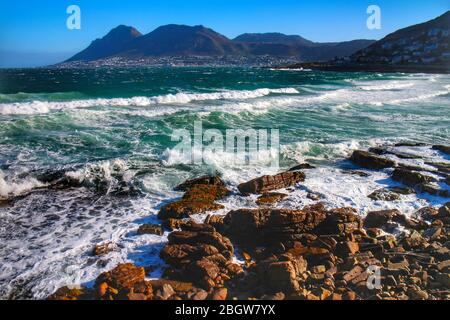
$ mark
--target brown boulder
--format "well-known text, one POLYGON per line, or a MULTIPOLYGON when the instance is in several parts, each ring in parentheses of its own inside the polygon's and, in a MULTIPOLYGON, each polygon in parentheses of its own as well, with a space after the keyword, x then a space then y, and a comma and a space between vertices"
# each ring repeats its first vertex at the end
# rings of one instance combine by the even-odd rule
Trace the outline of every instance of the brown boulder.
POLYGON ((298 183, 305 180, 305 174, 302 172, 295 171, 291 172, 285 172, 272 176, 265 176, 257 178, 245 183, 239 184, 238 188, 241 193, 245 195, 252 194, 260 194, 262 193, 294 186, 298 183))
POLYGON ((210 225, 216 229, 216 230, 221 231, 223 226, 223 224, 224 216, 214 215, 208 215, 204 222, 205 224, 210 225))
POLYGON ((357 211, 353 208, 347 207, 349 208, 341 208, 333 209, 327 212, 326 219, 323 221, 315 228, 314 233, 318 235, 336 235, 347 236, 358 230, 361 230, 363 225, 361 218, 358 216, 357 211))
POLYGON ((234 251, 233 246, 228 238, 223 236, 217 232, 204 232, 182 231, 174 231, 168 236, 169 244, 187 244, 195 246, 199 244, 205 244, 213 246, 221 252, 228 251, 231 253, 234 251))
POLYGON ((219 210, 224 208, 224 206, 216 203, 210 202, 203 202, 197 201, 193 202, 181 201, 177 201, 179 202, 172 203, 163 207, 158 214, 158 218, 162 220, 169 218, 184 218, 194 214, 198 214, 203 213, 210 211, 214 211, 219 210))
POLYGON ((228 291, 227 288, 219 288, 214 290, 211 296, 211 300, 221 301, 226 300, 228 295, 228 291))
POLYGON ((424 207, 418 210, 413 215, 422 219, 429 220, 433 220, 437 218, 438 214, 438 209, 432 206, 427 206, 429 207, 424 207))
POLYGON ((155 293, 155 300, 167 300, 169 299, 176 294, 176 293, 172 286, 171 285, 166 283, 167 284, 163 284, 161 288, 157 289, 155 293))
POLYGON ((400 211, 396 209, 391 210, 386 210, 369 212, 364 220, 364 224, 366 228, 381 228, 389 226, 390 223, 396 222, 405 221, 406 217, 400 213, 400 211))
POLYGON ((92 254, 95 256, 101 256, 109 253, 115 250, 116 246, 114 243, 108 242, 107 243, 101 244, 96 245, 93 250, 92 254))
POLYGON ((160 254, 161 258, 168 264, 178 268, 193 262, 200 259, 204 257, 210 256, 220 253, 214 246, 203 244, 201 244, 194 246, 187 244, 180 244, 178 245, 168 245, 164 247, 160 254))
POLYGON ((268 267, 266 275, 267 279, 268 286, 275 291, 292 292, 299 290, 299 285, 296 274, 295 269, 293 265, 290 261, 284 261, 282 262, 277 262, 271 263, 268 267))
POLYGON ((170 218, 168 219, 163 220, 162 225, 162 226, 170 231, 177 230, 175 229, 180 229, 180 226, 185 222, 181 219, 170 218))
POLYGON ((264 193, 257 199, 256 203, 261 206, 269 206, 282 200, 287 197, 287 195, 282 193, 264 193))
POLYGON ((243 209, 229 212, 225 217, 223 226, 224 232, 228 235, 235 241, 241 243, 264 244, 277 243, 290 240, 295 240, 304 233, 312 230, 321 222, 325 219, 326 215, 322 207, 317 207, 315 210, 306 208, 306 210, 270 209, 243 209))
POLYGON ((400 195, 397 193, 390 191, 392 190, 386 189, 379 189, 368 195, 368 199, 369 198, 375 201, 393 201, 398 200, 400 199, 400 195))
POLYGON ((137 233, 140 235, 146 234, 150 234, 162 236, 164 233, 163 229, 161 225, 149 224, 145 224, 138 227, 137 233))
POLYGON ((188 282, 184 282, 172 280, 164 279, 161 279, 157 280, 151 280, 147 283, 151 284, 155 291, 158 290, 162 289, 164 285, 169 285, 177 292, 186 292, 191 291, 194 287, 192 283, 188 282))
POLYGON ((302 163, 304 164, 300 164, 289 169, 288 171, 297 171, 307 169, 315 169, 316 167, 311 165, 307 163, 302 163))
POLYGON ((96 279, 95 283, 97 287, 102 283, 106 283, 110 287, 114 288, 118 290, 129 290, 135 284, 139 282, 144 281, 145 277, 145 271, 143 267, 137 267, 130 263, 127 263, 119 265, 111 271, 103 273, 96 279))
POLYGON ((435 180, 435 179, 429 176, 424 175, 418 172, 404 169, 395 169, 392 175, 392 179, 410 187, 416 187, 420 185, 429 183, 435 180))
POLYGON ((301 256, 295 256, 291 254, 284 254, 278 257, 277 261, 264 261, 258 266, 260 278, 270 288, 272 292, 278 292, 291 293, 297 291, 299 288, 299 284, 298 280, 301 274, 307 270, 307 261, 301 256))
POLYGON ((449 218, 450 216, 450 202, 448 202, 442 206, 439 210, 438 213, 437 218, 442 219, 449 218))
POLYGON ((426 192, 430 194, 446 198, 450 197, 450 193, 448 190, 439 188, 439 185, 430 183, 423 183, 418 186, 418 189, 423 192, 426 192))
POLYGON ((212 261, 204 257, 202 260, 196 261, 188 266, 187 270, 186 275, 192 281, 197 284, 201 287, 209 289, 215 287, 216 283, 215 282, 221 271, 218 265, 212 261))
POLYGON ((224 181, 218 176, 204 176, 199 178, 188 180, 174 188, 175 191, 186 191, 196 185, 209 185, 214 186, 225 187, 226 186, 224 181))
POLYGON ((89 300, 94 299, 94 293, 92 290, 82 287, 70 287, 64 286, 66 287, 59 288, 55 293, 48 297, 48 300, 89 300))
POLYGON ((395 161, 380 157, 373 154, 369 152, 360 150, 355 150, 350 159, 350 160, 356 164, 362 167, 370 169, 381 169, 394 167, 396 165, 395 161))
POLYGON ((221 186, 209 185, 193 185, 184 195, 181 200, 163 206, 158 214, 158 218, 162 220, 173 218, 178 219, 187 217, 193 214, 206 213, 204 212, 219 210, 225 207, 213 201, 224 198, 229 192, 229 190, 221 186))

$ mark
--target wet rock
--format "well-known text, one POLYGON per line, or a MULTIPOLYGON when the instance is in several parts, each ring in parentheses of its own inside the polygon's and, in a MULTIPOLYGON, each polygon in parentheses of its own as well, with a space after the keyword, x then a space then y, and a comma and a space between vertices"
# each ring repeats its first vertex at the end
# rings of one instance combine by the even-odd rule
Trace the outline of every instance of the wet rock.
POLYGON ((97 287, 102 283, 106 283, 110 287, 114 288, 118 290, 123 290, 130 289, 135 284, 139 282, 144 281, 145 277, 145 271, 143 267, 137 267, 129 262, 125 264, 121 264, 112 270, 108 272, 103 273, 96 279, 95 283, 97 287))
POLYGON ((193 214, 206 213, 204 212, 219 210, 225 206, 215 203, 215 201, 224 198, 229 192, 229 190, 221 186, 209 185, 194 185, 186 192, 181 200, 169 204, 162 207, 158 214, 158 219, 164 220, 172 218, 176 219, 185 218, 193 214))
POLYGON ((409 288, 407 292, 407 296, 408 295, 410 299, 415 300, 428 300, 429 298, 429 296, 427 292, 426 291, 415 288, 409 288))
POLYGON ((409 142, 405 141, 407 142, 400 142, 395 144, 394 146, 397 147, 415 147, 426 146, 426 144, 425 143, 409 142))
POLYGON ((299 289, 299 285, 296 277, 296 273, 292 263, 288 261, 282 262, 276 262, 269 265, 267 272, 267 278, 268 284, 274 291, 281 290, 287 292, 291 292, 295 291, 299 289))
POLYGON ((181 225, 185 222, 181 219, 170 218, 168 219, 163 220, 162 226, 170 231, 177 230, 175 229, 180 229, 181 225))
POLYGON ((385 147, 373 147, 369 149, 369 153, 370 152, 380 155, 391 154, 401 159, 412 159, 421 158, 421 156, 403 152, 396 151, 396 150, 391 148, 385 147))
POLYGON ((347 256, 356 254, 359 250, 359 245, 357 242, 349 241, 345 241, 347 242, 338 243, 336 247, 336 254, 340 256, 347 256))
POLYGON ((219 253, 219 250, 215 247, 210 245, 202 244, 195 245, 183 244, 175 245, 171 244, 164 247, 160 254, 161 258, 167 263, 175 267, 179 268, 183 266, 191 263, 204 257, 215 255, 219 253))
POLYGON ((415 192, 416 191, 412 188, 406 187, 389 187, 388 190, 392 192, 394 192, 401 195, 405 195, 414 194, 415 192))
POLYGON ((224 251, 228 251, 232 253, 234 251, 233 246, 228 238, 223 236, 217 232, 204 232, 182 231, 174 231, 168 236, 169 244, 187 244, 192 245, 205 244, 213 246, 219 250, 220 252, 224 251))
MULTIPOLYGON (((239 272, 234 266, 231 261, 234 249, 229 239, 216 232, 212 226, 207 224, 198 224, 192 223, 181 227, 186 230, 172 232, 168 237, 169 243, 162 250, 160 256, 169 265, 174 268, 171 273, 180 278, 191 282, 200 287, 208 290, 222 285, 225 280, 229 279, 239 272)), ((204 297, 201 293, 197 298, 204 297)))
POLYGON ((272 301, 285 300, 286 296, 283 292, 276 292, 278 293, 265 295, 260 299, 267 301, 272 301))
POLYGON ((155 300, 167 300, 177 293, 175 291, 170 284, 163 284, 162 287, 155 292, 155 300))
POLYGON ((450 288, 450 274, 448 273, 437 273, 435 276, 435 280, 445 287, 448 288, 450 288))
POLYGON ((294 171, 292 172, 285 172, 272 176, 264 176, 239 185, 238 188, 241 193, 245 195, 254 194, 260 194, 271 191, 290 187, 296 185, 296 184, 305 180, 305 174, 302 172, 294 171))
POLYGON ((438 212, 437 218, 442 219, 450 217, 450 202, 448 202, 441 207, 440 208, 438 212))
POLYGON ((349 271, 344 273, 343 278, 343 280, 354 285, 358 285, 357 284, 362 282, 366 282, 367 279, 369 275, 365 269, 360 266, 356 266, 349 271))
POLYGON ((213 287, 216 285, 215 281, 219 275, 221 271, 218 265, 209 259, 203 258, 202 260, 196 261, 188 266, 187 273, 186 273, 193 282, 198 284, 202 287, 208 289, 213 287))
POLYGON ((419 248, 423 248, 426 244, 427 246, 427 242, 418 231, 414 231, 410 233, 406 238, 402 239, 402 243, 406 250, 411 250, 419 248))
POLYGON ((368 195, 368 199, 369 198, 375 201, 393 201, 398 200, 400 199, 400 195, 397 193, 390 191, 392 190, 386 189, 379 189, 368 195))
POLYGON ((217 288, 219 289, 215 289, 211 295, 211 300, 222 301, 227 300, 228 294, 228 289, 226 288, 217 288))
POLYGON ((156 290, 160 290, 162 289, 164 285, 169 285, 178 293, 185 293, 190 291, 194 289, 194 287, 192 283, 173 280, 164 279, 161 279, 157 280, 151 280, 147 282, 153 287, 156 292, 156 290))
POLYGON ((211 225, 203 223, 198 223, 192 220, 188 220, 186 221, 182 221, 184 222, 180 225, 180 229, 183 231, 203 232, 214 232, 216 231, 214 227, 211 225))
POLYGON ((221 205, 213 202, 208 202, 196 201, 192 202, 182 201, 177 201, 179 202, 172 203, 163 207, 158 214, 158 218, 162 220, 169 218, 185 218, 191 215, 196 214, 204 213, 210 211, 214 211, 219 210, 225 207, 221 205))
POLYGON ((288 254, 281 257, 282 261, 278 261, 270 263, 263 263, 259 271, 264 282, 275 292, 280 291, 286 293, 290 293, 299 290, 299 284, 297 279, 300 274, 306 271, 307 267, 307 261, 301 256, 295 256, 288 254), (267 264, 267 270, 265 267, 267 264))
POLYGON ((137 233, 140 235, 146 234, 150 234, 162 236, 164 233, 163 229, 161 225, 149 224, 145 224, 138 227, 137 233))
POLYGON ((450 155, 450 146, 440 145, 435 145, 431 148, 434 150, 437 150, 442 152, 448 155, 450 155))
POLYGON ((436 171, 431 171, 430 169, 430 172, 434 172, 434 173, 443 175, 445 178, 450 172, 450 165, 449 163, 435 162, 425 162, 425 164, 426 164, 433 167, 437 169, 437 173, 436 171))
POLYGON ((289 169, 288 171, 298 171, 306 169, 315 169, 316 167, 311 165, 307 163, 302 163, 304 164, 300 164, 289 169))
POLYGON ((9 206, 10 204, 10 200, 6 199, 4 199, 0 198, 0 208, 9 206))
POLYGON ((282 201, 285 197, 286 199, 287 195, 282 193, 264 193, 257 199, 256 203, 261 206, 269 206, 276 203, 282 201))
POLYGON ((95 298, 94 292, 92 290, 82 287, 70 287, 64 286, 66 287, 59 288, 55 293, 48 297, 48 300, 91 300, 95 298))
POLYGON ((379 169, 394 167, 396 163, 394 161, 384 158, 375 155, 369 152, 360 150, 355 150, 350 159, 351 161, 360 166, 365 168, 378 170, 379 169))
POLYGON ((432 206, 427 206, 429 207, 424 207, 415 212, 414 215, 415 216, 425 220, 433 220, 437 218, 438 214, 438 209, 432 206))
POLYGON ((100 256, 108 254, 108 253, 113 251, 116 249, 116 245, 114 243, 108 242, 109 243, 100 244, 96 245, 93 250, 93 253, 91 253, 95 256, 100 256))
POLYGON ((189 180, 179 185, 174 188, 175 191, 186 191, 197 185, 208 185, 221 187, 225 188, 226 186, 225 182, 218 176, 205 176, 198 178, 189 180))
POLYGON ((364 223, 365 227, 370 228, 385 228, 390 226, 393 222, 400 221, 404 220, 405 217, 401 214, 399 210, 394 209, 392 210, 386 210, 369 212, 365 218, 364 223))
POLYGON ((204 223, 213 227, 217 230, 221 231, 223 227, 223 224, 224 216, 214 215, 208 215, 204 223))
POLYGON ((445 189, 441 189, 437 184, 426 183, 418 185, 418 188, 420 191, 429 193, 430 194, 442 197, 450 197, 450 193, 449 191, 445 189))
POLYGON ((321 205, 316 207, 310 207, 303 210, 273 209, 244 209, 232 211, 227 214, 224 219, 224 232, 228 235, 235 241, 239 243, 254 243, 256 242, 269 243, 292 240, 298 239, 304 233, 312 230, 321 222, 326 218, 326 213, 321 205))
POLYGON ((362 177, 370 177, 370 174, 366 172, 362 171, 354 170, 343 170, 341 171, 343 174, 356 175, 362 177))
POLYGON ((398 181, 410 187, 416 187, 420 185, 426 184, 434 181, 435 179, 429 176, 424 175, 418 172, 408 170, 404 169, 395 169, 392 175, 392 178, 396 181, 398 181))
POLYGON ((199 289, 199 290, 193 293, 192 296, 188 297, 192 300, 197 301, 202 301, 207 299, 208 297, 208 292, 204 291, 206 290, 199 289))
POLYGON ((315 228, 314 233, 320 235, 333 235, 348 236, 357 231, 362 229, 363 224, 361 219, 354 208, 338 208, 327 211, 326 219, 319 223, 317 227, 315 228))

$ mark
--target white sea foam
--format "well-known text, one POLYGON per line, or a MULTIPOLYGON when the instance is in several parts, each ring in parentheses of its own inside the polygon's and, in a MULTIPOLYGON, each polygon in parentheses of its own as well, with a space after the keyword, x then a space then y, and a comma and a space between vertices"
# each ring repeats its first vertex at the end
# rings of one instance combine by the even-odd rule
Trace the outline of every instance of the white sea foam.
POLYGON ((181 93, 152 97, 143 97, 100 99, 93 99, 66 101, 37 101, 0 104, 0 114, 7 115, 27 115, 43 113, 47 113, 53 110, 80 108, 85 108, 97 106, 103 106, 126 107, 130 106, 141 107, 145 107, 162 104, 169 104, 181 105, 196 101, 221 100, 241 100, 252 99, 265 96, 272 94, 298 94, 299 92, 294 88, 286 88, 274 89, 263 88, 254 90, 231 90, 219 92, 207 93, 181 93))
POLYGON ((373 91, 394 90, 402 89, 412 87, 416 84, 414 82, 396 81, 387 81, 380 84, 376 83, 378 82, 373 82, 373 84, 368 84, 360 85, 359 88, 366 91, 373 91))
POLYGON ((33 178, 29 178, 18 180, 14 179, 10 180, 6 180, 4 172, 0 169, 0 198, 8 198, 21 195, 33 190, 33 189, 45 186, 46 185, 33 178))

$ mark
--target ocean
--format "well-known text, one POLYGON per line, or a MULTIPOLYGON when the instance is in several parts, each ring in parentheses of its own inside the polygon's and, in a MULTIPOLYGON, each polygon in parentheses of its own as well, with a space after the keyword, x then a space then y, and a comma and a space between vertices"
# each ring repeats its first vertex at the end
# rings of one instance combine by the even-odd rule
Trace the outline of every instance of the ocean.
MULTIPOLYGON (((167 241, 167 236, 137 235, 136 230, 141 223, 158 223, 156 215, 162 205, 180 197, 182 193, 173 191, 173 187, 187 179, 207 174, 219 173, 235 193, 221 203, 226 207, 213 214, 225 214, 232 209, 256 207, 256 196, 244 197, 237 193, 237 184, 265 174, 273 174, 307 161, 317 168, 306 171, 307 180, 300 187, 289 191, 289 196, 278 207, 299 208, 314 202, 306 196, 310 191, 319 194, 328 207, 353 206, 363 215, 370 210, 396 208, 408 215, 426 205, 441 205, 449 200, 421 193, 408 195, 391 202, 370 200, 367 195, 377 189, 395 184, 389 177, 389 169, 370 173, 369 177, 345 174, 342 170, 355 168, 347 159, 353 150, 403 141, 430 144, 450 144, 450 75, 424 74, 339 73, 302 70, 279 70, 244 68, 141 68, 57 69, 2 69, 0 75, 0 298, 44 298, 62 285, 81 284, 90 285, 98 275, 124 261, 146 266, 150 277, 159 277, 163 266, 158 253, 167 241), (279 169, 263 161, 246 165, 235 163, 229 154, 207 154, 208 164, 180 164, 180 154, 172 148, 178 143, 170 138, 174 130, 185 129, 192 131, 196 121, 201 121, 204 129, 266 129, 279 131, 280 149, 279 169), (91 252, 95 244, 113 242, 116 249, 104 256, 94 257, 91 252), (51 181, 62 176, 78 181, 76 185, 54 186, 51 181)), ((449 163, 450 157, 424 146, 413 148, 422 158, 403 161, 424 166, 427 160, 449 163)), ((193 216, 200 222, 206 215, 193 216)), ((410 151, 413 147, 403 146, 402 151, 410 151)))

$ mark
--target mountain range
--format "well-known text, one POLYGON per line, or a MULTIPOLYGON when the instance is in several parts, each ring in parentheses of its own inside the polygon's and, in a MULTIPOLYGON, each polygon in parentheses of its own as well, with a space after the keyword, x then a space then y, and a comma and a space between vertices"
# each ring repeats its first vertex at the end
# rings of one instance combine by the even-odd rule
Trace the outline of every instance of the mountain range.
POLYGON ((118 57, 134 59, 150 57, 190 56, 203 57, 236 56, 266 56, 295 58, 302 61, 310 61, 327 60, 337 57, 348 56, 374 43, 374 40, 359 40, 331 43, 319 43, 308 40, 296 35, 286 35, 279 33, 246 33, 239 36, 234 39, 230 39, 223 35, 209 28, 200 25, 196 26, 191 26, 171 24, 159 27, 150 33, 144 35, 132 27, 121 25, 112 30, 105 36, 92 42, 89 47, 72 57, 66 62, 83 61, 94 61, 114 57, 118 57))

